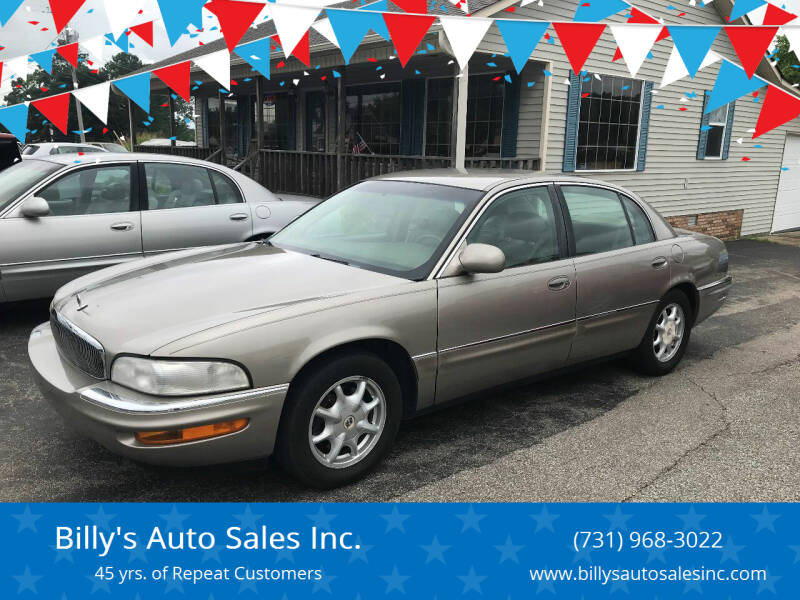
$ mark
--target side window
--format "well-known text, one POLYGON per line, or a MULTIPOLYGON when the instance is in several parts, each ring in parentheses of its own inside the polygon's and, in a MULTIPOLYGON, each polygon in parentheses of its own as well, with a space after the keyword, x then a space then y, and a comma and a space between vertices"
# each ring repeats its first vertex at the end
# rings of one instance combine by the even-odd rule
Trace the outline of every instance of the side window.
POLYGON ((145 167, 148 210, 159 210, 208 206, 215 204, 214 192, 210 181, 208 172, 205 168, 188 165, 161 163, 146 163, 145 167))
POLYGON ((506 254, 506 268, 552 261, 559 258, 556 222, 550 197, 547 187, 539 186, 510 192, 495 200, 482 216, 467 238, 468 243, 483 243, 497 246, 506 254))
POLYGON ((26 156, 35 154, 39 149, 39 145, 28 145, 23 148, 22 155, 26 156))
POLYGON ((64 216, 129 212, 131 208, 131 174, 129 166, 110 166, 97 168, 82 169, 58 180, 37 194, 50 204, 51 216, 64 216))
POLYGON ((232 181, 227 177, 213 170, 209 171, 215 187, 217 204, 229 204, 240 203, 243 201, 238 189, 232 181))
POLYGON ((697 160, 712 159, 727 160, 730 146, 735 106, 735 102, 721 106, 709 112, 705 112, 711 95, 707 91, 704 97, 703 110, 698 141, 697 160))
POLYGON ((639 205, 631 199, 623 195, 621 196, 623 204, 633 230, 636 245, 649 243, 655 241, 655 236, 649 220, 639 205))
POLYGON ((562 186, 561 190, 564 196, 571 220, 575 241, 575 247, 577 256, 604 252, 632 246, 633 241, 629 225, 619 197, 616 192, 607 189, 584 186, 562 186))

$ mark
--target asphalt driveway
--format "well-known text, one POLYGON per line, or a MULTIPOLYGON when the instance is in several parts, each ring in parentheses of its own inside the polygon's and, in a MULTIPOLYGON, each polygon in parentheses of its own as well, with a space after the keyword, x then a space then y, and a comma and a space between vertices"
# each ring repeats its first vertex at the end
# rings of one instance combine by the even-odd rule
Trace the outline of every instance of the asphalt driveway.
POLYGON ((144 466, 116 456, 65 427, 36 390, 26 355, 27 336, 33 327, 47 318, 47 303, 25 303, 0 308, 0 501, 231 501, 542 500, 800 500, 800 309, 800 247, 744 240, 728 244, 735 285, 727 307, 695 330, 686 358, 675 372, 661 379, 642 378, 619 360, 546 381, 488 394, 478 400, 404 424, 393 452, 377 471, 355 485, 325 493, 304 490, 266 461, 192 469, 172 469, 144 466))

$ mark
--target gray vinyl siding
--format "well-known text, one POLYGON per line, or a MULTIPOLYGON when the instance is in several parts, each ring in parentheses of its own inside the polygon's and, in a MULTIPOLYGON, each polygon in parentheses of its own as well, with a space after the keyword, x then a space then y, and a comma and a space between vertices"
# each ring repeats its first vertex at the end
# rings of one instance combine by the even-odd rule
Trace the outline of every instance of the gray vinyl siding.
POLYGON ((517 157, 539 157, 540 151, 542 117, 543 119, 544 95, 546 84, 543 63, 529 61, 521 74, 519 118, 517 141, 517 157), (534 82, 533 86, 528 87, 528 82, 534 82))
MULTIPOLYGON (((655 83, 650 121, 646 168, 643 172, 580 172, 576 173, 624 185, 638 194, 666 216, 728 210, 744 209, 742 235, 770 230, 781 165, 786 128, 780 128, 751 141, 748 131, 755 127, 761 105, 748 96, 737 100, 729 160, 696 160, 704 91, 713 89, 719 63, 700 71, 693 80, 687 77, 662 89, 658 88, 672 47, 671 39, 656 43, 653 50, 654 59, 645 61, 636 77, 655 83), (685 103, 679 103, 679 98, 695 91, 697 97, 685 103), (686 106, 686 111, 677 110, 679 106, 686 106), (739 138, 744 139, 741 145, 735 141, 739 138), (750 161, 741 161, 745 155, 750 161)), ((550 98, 541 103, 529 95, 523 96, 521 113, 532 113, 539 108, 528 105, 535 103, 549 111, 545 171, 560 174, 563 161, 569 66, 560 43, 550 44, 542 38, 533 54, 532 60, 548 62, 552 77, 550 98)), ((663 17, 666 23, 723 23, 712 3, 705 6, 680 5, 686 15, 680 19, 659 0, 642 0, 635 5, 655 17, 663 17)), ((616 46, 612 33, 607 29, 584 67, 592 73, 629 76, 624 60, 611 62, 616 46)), ((543 9, 533 5, 495 16, 504 18, 526 18, 571 21, 577 5, 577 0, 546 3, 543 9)), ((505 53, 505 47, 497 26, 493 24, 478 50, 490 53, 505 53)), ((722 31, 712 49, 719 54, 740 63, 722 31)), ((624 13, 608 19, 617 22, 625 21, 624 13)), ((546 88, 537 82, 533 89, 537 91, 546 88)), ((556 36, 551 26, 547 32, 556 36)), ((523 78, 523 90, 528 80, 523 78)))

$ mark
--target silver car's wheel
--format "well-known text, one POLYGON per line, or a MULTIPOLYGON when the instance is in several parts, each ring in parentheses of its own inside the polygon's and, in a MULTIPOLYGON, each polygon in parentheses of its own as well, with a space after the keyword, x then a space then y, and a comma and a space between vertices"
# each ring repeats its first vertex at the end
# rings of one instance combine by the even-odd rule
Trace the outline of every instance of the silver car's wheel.
POLYGON ((336 469, 343 469, 351 466, 366 458, 375 447, 383 432, 386 421, 386 399, 381 387, 371 378, 360 376, 351 376, 337 382, 325 391, 312 412, 308 430, 308 438, 313 456, 325 467, 336 469))
POLYGON ((664 363, 669 362, 675 355, 681 346, 685 328, 685 316, 682 307, 676 303, 670 303, 662 309, 655 324, 653 344, 653 351, 657 360, 664 363))

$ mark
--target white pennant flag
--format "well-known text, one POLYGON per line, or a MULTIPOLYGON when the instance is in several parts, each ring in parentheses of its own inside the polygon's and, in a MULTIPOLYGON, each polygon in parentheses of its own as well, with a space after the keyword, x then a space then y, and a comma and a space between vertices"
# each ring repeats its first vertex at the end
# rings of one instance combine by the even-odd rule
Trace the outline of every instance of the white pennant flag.
POLYGON ((27 55, 25 55, 5 61, 3 72, 3 79, 12 78, 26 78, 30 69, 27 55))
POLYGON ((80 42, 80 46, 89 54, 90 60, 101 64, 105 62, 105 58, 106 38, 103 36, 100 36, 92 38, 80 42))
POLYGON ((800 57, 800 27, 792 26, 786 26, 786 25, 782 27, 782 31, 789 41, 790 49, 794 52, 800 57))
POLYGON ((492 19, 455 17, 440 17, 439 19, 458 63, 462 71, 467 65, 469 60, 480 43, 492 23, 492 19))
POLYGON ((106 82, 85 88, 73 90, 72 94, 80 103, 88 109, 105 125, 107 124, 108 109, 110 89, 111 82, 106 82))
POLYGON ((230 89, 231 84, 230 65, 230 60, 231 56, 227 49, 202 56, 194 59, 194 63, 219 83, 225 90, 230 89))
POLYGON ((323 18, 313 24, 313 28, 335 46, 339 48, 339 43, 337 38, 328 18, 323 18))
POLYGON ((115 39, 122 35, 125 31, 133 22, 136 17, 141 6, 141 0, 103 0, 105 11, 110 29, 113 34, 115 39))
POLYGON ((319 7, 291 6, 276 4, 268 4, 269 9, 283 50, 284 56, 288 58, 297 45, 315 21, 320 11, 319 7))
POLYGON ((609 25, 631 76, 635 77, 651 49, 662 28, 662 25, 644 24, 626 24, 609 25))
MULTIPOLYGON (((661 81, 659 88, 662 88, 689 75, 689 73, 676 47, 673 47, 661 81)), ((708 51, 699 68, 702 69, 720 60, 721 56, 712 51, 708 51)))

